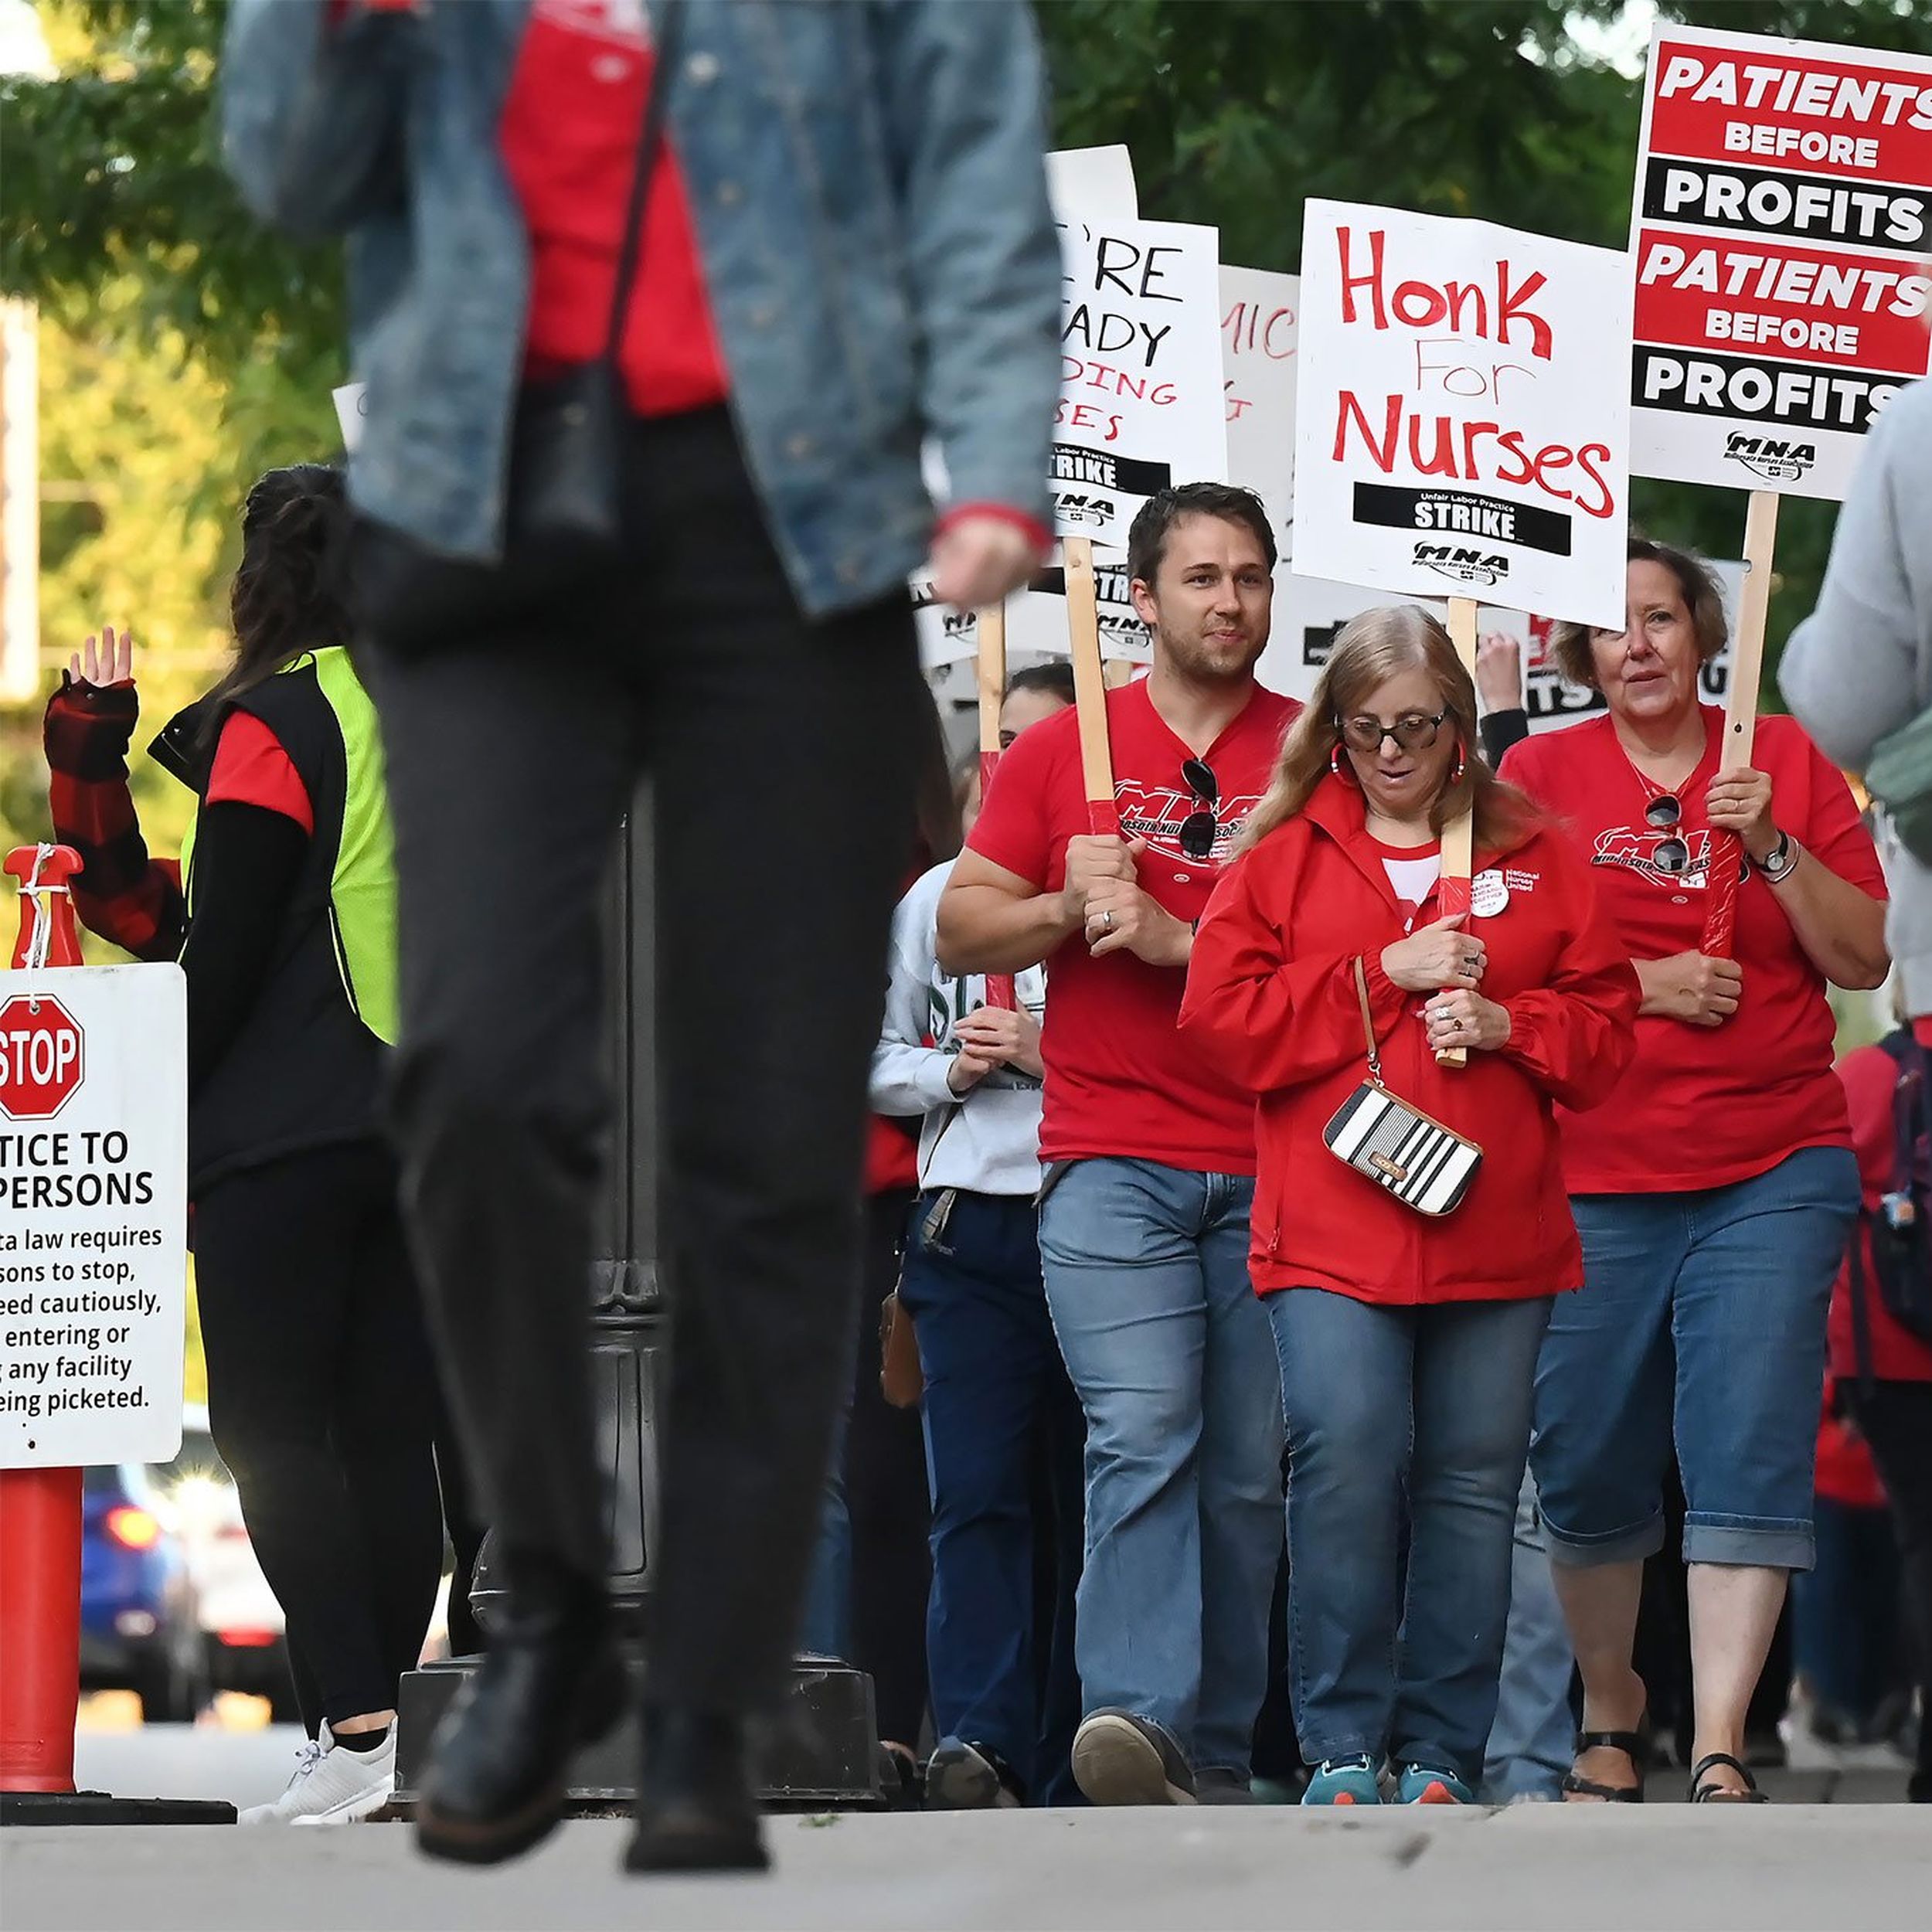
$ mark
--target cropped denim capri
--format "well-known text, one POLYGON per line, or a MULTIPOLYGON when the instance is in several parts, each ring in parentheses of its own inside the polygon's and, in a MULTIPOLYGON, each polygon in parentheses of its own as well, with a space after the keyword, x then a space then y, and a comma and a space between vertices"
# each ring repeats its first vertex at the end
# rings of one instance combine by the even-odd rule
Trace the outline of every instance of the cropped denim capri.
POLYGON ((1551 1560, 1576 1566, 1643 1560, 1664 1546, 1663 1488, 1675 1445, 1687 1502, 1682 1554, 1686 1562, 1804 1570, 1813 1565, 1813 1467, 1825 1365, 1827 1310, 1859 1199, 1855 1163, 1848 1148, 1801 1148, 1763 1175, 1719 1188, 1670 1192, 1578 1195, 1571 1200, 1585 1255, 1585 1286, 1556 1299, 1539 1361, 1532 1459, 1551 1560))

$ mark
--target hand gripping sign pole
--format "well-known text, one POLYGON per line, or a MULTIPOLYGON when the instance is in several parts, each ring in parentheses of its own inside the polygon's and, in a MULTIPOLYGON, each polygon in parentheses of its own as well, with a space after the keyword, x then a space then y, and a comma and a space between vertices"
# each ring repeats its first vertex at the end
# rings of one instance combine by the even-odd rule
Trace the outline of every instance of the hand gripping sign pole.
MULTIPOLYGON (((981 793, 982 803, 991 785, 1001 753, 1000 723, 1007 672, 1005 605, 1002 600, 980 611, 978 620, 978 681, 981 793)), ((985 978, 985 1002, 988 1007, 1011 1011, 1018 1009, 1018 997, 1013 975, 988 975, 985 978)))
MULTIPOLYGON (((82 1473, 78 1468, 0 1469, 0 1793, 72 1794, 78 1697, 83 1503, 82 1473)), ((19 883, 21 924, 11 961, 15 970, 79 966, 82 961, 67 880, 82 867, 80 855, 69 847, 43 845, 16 849, 7 858, 4 870, 19 883)))
MULTIPOLYGON (((1444 825, 1442 831, 1438 906, 1439 916, 1468 915, 1471 909, 1473 860, 1473 815, 1466 811, 1444 825)), ((1478 605, 1474 599, 1455 597, 1448 600, 1448 628, 1459 658, 1473 683, 1476 666, 1478 605)), ((1467 1050, 1459 1046, 1442 1049, 1435 1056, 1439 1066, 1458 1069, 1467 1064, 1467 1050)), ((1464 747, 1464 757, 1476 757, 1476 748, 1464 747)))
POLYGON ((1097 593, 1090 539, 1070 536, 1064 540, 1066 594, 1071 658, 1073 670, 1083 777, 1087 804, 1090 832, 1095 836, 1119 836, 1121 827, 1114 787, 1107 717, 1107 690, 1099 640, 1097 593))
MULTIPOLYGON (((1779 499, 1774 491, 1753 491, 1749 500, 1745 546, 1746 574, 1741 594, 1723 740, 1718 772, 1748 769, 1753 751, 1779 499)), ((1714 834, 1709 866, 1709 898, 1700 951, 1709 957, 1731 957, 1734 944, 1736 909, 1743 859, 1741 842, 1734 832, 1714 834)))

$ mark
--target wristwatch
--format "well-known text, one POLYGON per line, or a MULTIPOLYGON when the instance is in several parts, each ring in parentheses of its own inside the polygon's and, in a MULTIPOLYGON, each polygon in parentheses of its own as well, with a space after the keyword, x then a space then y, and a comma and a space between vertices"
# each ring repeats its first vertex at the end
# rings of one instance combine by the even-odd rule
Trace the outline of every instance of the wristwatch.
POLYGON ((1776 845, 1764 859, 1753 862, 1760 874, 1768 883, 1774 885, 1786 879, 1797 868, 1802 850, 1788 832, 1781 832, 1776 845))

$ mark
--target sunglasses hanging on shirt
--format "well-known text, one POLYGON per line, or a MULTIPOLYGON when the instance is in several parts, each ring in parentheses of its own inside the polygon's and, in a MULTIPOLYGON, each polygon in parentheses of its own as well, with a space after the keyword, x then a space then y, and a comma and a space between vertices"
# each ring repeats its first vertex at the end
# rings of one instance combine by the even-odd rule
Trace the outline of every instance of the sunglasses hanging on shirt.
POLYGON ((1211 857, 1217 832, 1218 781, 1211 768, 1202 760, 1192 757, 1184 761, 1181 771, 1197 808, 1182 822, 1178 839, 1184 855, 1194 861, 1204 861, 1211 857))

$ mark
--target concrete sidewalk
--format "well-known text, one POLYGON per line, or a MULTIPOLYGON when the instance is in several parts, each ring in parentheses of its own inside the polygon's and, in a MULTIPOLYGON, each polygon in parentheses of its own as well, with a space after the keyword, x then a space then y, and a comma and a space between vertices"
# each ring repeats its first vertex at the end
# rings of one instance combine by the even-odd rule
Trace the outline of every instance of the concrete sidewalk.
POLYGON ((800 1928, 801 1932, 922 1932, 922 1929, 1063 1927, 1068 1932, 1207 1932, 1207 1928, 1468 1927, 1485 1932, 1658 1927, 1772 1932, 1855 1923, 1863 1932, 1927 1926, 1932 1889, 1932 1828, 1916 1807, 1791 1805, 1708 1809, 1673 1806, 1606 1809, 1536 1806, 1495 1813, 1410 1809, 1354 1814, 1261 1809, 777 1818, 771 1822, 777 1872, 766 1880, 635 1880, 620 1875, 623 1824, 578 1822, 519 1865, 483 1874, 429 1866, 416 1857, 407 1828, 9 1832, 0 1842, 0 1915, 9 1932, 149 1932, 366 1927, 493 1932, 495 1928, 800 1928))

